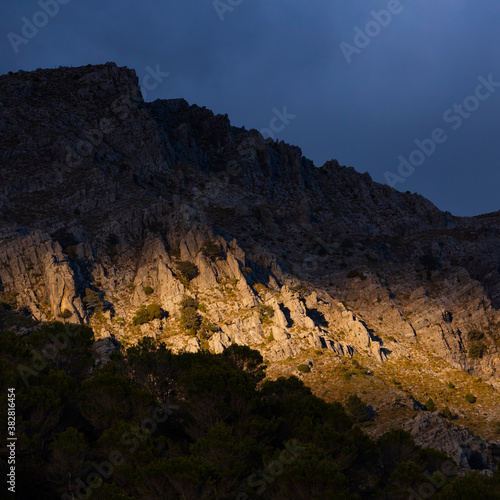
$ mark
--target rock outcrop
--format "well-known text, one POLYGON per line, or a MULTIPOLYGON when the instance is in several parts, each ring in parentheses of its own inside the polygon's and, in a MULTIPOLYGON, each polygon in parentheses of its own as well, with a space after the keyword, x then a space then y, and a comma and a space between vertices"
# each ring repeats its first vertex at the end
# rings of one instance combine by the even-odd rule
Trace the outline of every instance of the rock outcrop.
MULTIPOLYGON (((257 348, 270 363, 318 351, 349 359, 353 356, 383 363, 420 356, 475 375, 500 390, 500 269, 497 256, 500 242, 500 213, 462 219, 442 212, 420 195, 399 192, 333 160, 318 168, 294 146, 264 138, 256 131, 231 126, 228 118, 180 99, 143 102, 135 71, 109 64, 0 75, 0 272, 1 300, 30 312, 35 319, 90 324, 99 338, 114 337, 127 346, 147 334, 166 342, 174 351, 208 349, 218 354, 235 342, 257 348), (185 298, 194 299, 197 309, 196 332, 185 331, 185 298), (162 311, 145 323, 136 315, 149 304, 162 311)), ((103 352, 112 347, 109 339, 96 348, 103 352)))
POLYGON ((407 422, 403 427, 414 437, 416 444, 425 448, 432 448, 441 451, 453 459, 460 469, 467 470, 492 471, 495 467, 495 462, 500 456, 500 447, 489 444, 466 429, 453 425, 435 413, 420 412, 414 419, 407 422))

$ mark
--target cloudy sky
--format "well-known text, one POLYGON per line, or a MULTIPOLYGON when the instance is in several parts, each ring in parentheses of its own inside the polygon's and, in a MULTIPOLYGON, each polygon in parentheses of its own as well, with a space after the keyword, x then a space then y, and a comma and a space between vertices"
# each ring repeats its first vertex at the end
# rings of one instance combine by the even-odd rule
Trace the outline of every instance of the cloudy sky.
POLYGON ((178 97, 229 116, 233 125, 254 128, 298 146, 318 167, 332 157, 402 191, 420 192, 440 208, 458 215, 472 215, 500 210, 500 82, 500 3, 495 0, 146 0, 142 2, 126 0, 2 0, 0 27, 0 72, 105 63, 109 60, 135 69, 142 83, 151 88, 155 82, 149 74, 156 72, 157 87, 147 91, 146 100, 178 97))

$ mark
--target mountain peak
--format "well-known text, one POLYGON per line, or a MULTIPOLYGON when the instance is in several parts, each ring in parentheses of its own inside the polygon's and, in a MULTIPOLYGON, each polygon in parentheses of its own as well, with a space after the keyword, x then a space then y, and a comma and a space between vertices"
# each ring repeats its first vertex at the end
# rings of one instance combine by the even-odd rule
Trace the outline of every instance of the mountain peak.
MULTIPOLYGON (((229 118, 179 98, 144 103, 135 71, 110 64, 15 73, 0 77, 0 155, 2 171, 0 182, 0 277, 3 300, 43 321, 55 319, 91 325, 100 339, 114 334, 119 341, 133 345, 143 335, 156 335, 174 349, 222 351, 235 342, 259 349, 278 375, 281 366, 293 366, 298 360, 316 363, 326 371, 361 358, 382 385, 372 387, 384 402, 388 373, 397 372, 413 389, 413 402, 441 394, 432 381, 447 369, 458 380, 464 373, 474 374, 498 389, 500 304, 498 256, 500 225, 495 215, 461 219, 441 211, 422 196, 397 191, 332 160, 318 168, 295 146, 265 138, 257 131, 231 126, 229 118), (182 302, 187 297, 199 302, 200 327, 190 338, 183 329, 182 302), (413 382, 423 365, 433 372, 421 388, 413 382), (156 312, 148 321, 145 306, 156 312), (142 313, 147 321, 138 326, 142 313)), ((489 428, 482 416, 476 416, 487 434, 489 428)), ((464 407, 457 403, 456 412, 464 412, 464 407)))

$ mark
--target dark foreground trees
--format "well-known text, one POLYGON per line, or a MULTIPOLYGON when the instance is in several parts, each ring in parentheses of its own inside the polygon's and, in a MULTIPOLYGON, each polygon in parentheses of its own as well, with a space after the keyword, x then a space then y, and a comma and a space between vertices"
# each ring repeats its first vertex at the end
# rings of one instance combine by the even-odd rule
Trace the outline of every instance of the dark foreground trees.
MULTIPOLYGON (((340 403, 326 403, 295 377, 264 381, 265 367, 259 353, 246 347, 234 346, 218 356, 204 352, 174 355, 161 343, 145 338, 125 352, 114 356, 104 367, 97 369, 91 353, 92 333, 88 328, 58 323, 40 326, 37 332, 21 336, 12 330, 14 312, 9 312, 8 329, 5 322, 0 335, 2 402, 6 404, 7 387, 16 388, 16 487, 18 498, 43 499, 61 498, 122 499, 324 499, 401 499, 422 497, 430 491, 435 499, 500 499, 500 476, 486 477, 473 474, 456 478, 456 469, 447 457, 435 451, 419 449, 409 434, 398 430, 389 432, 375 442, 367 437, 354 422, 364 419, 364 403, 350 398, 348 414, 340 403)), ((7 470, 7 455, 3 447, 0 462, 4 474, 7 470)), ((0 429, 5 443, 6 429, 0 429)))

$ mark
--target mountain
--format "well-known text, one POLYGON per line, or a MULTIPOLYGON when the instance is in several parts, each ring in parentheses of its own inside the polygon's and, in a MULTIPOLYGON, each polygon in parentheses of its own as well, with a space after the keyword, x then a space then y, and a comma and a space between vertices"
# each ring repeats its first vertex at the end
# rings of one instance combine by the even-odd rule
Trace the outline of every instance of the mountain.
MULTIPOLYGON (((327 401, 342 400, 357 392, 373 408, 374 419, 364 425, 367 433, 377 437, 391 427, 405 425, 418 442, 444 450, 465 468, 493 469, 500 442, 500 311, 500 212, 466 218, 443 212, 420 195, 399 192, 333 160, 317 168, 296 146, 263 138, 259 131, 231 126, 228 118, 177 98, 144 103, 135 71, 111 64, 10 73, 0 77, 0 278, 2 302, 41 322, 55 320, 92 326, 103 354, 132 344, 149 335, 177 351, 207 349, 218 354, 235 342, 259 350, 268 364, 267 377, 295 374, 327 401), (473 449, 480 455, 469 461, 464 452, 473 449)), ((30 334, 29 326, 18 333, 30 334)))

